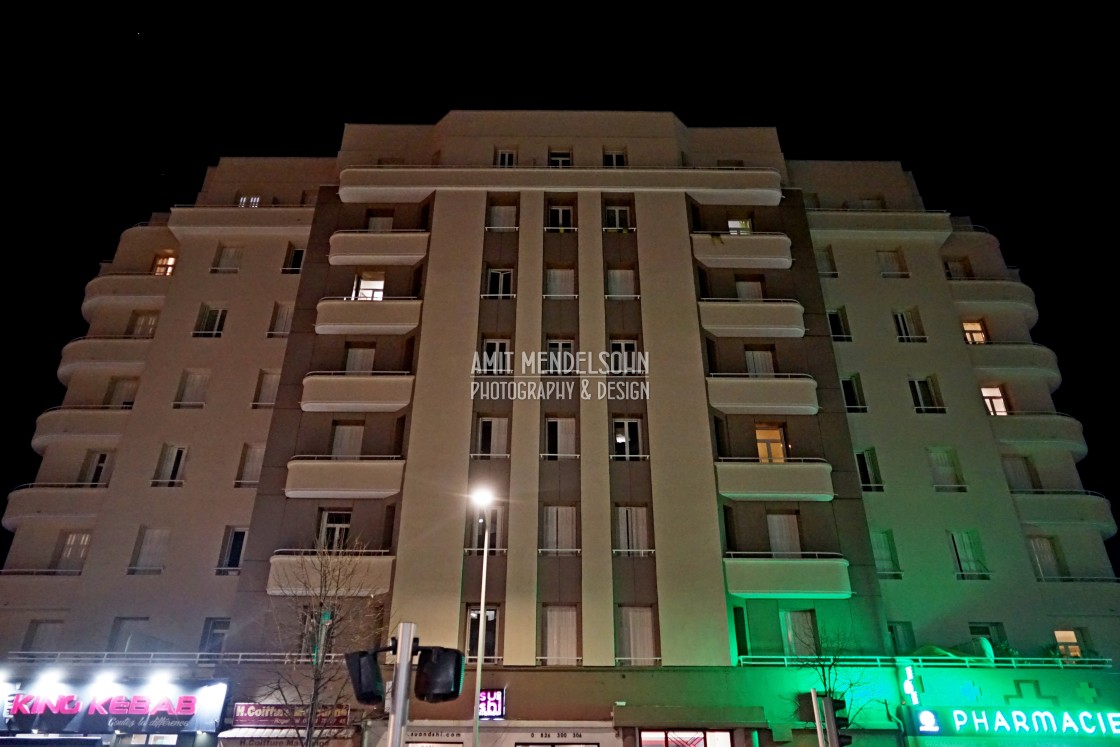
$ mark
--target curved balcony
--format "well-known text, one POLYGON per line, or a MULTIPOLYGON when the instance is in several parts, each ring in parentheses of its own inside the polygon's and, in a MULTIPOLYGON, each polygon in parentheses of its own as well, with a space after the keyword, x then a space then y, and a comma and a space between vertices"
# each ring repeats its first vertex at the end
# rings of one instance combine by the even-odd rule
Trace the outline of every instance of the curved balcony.
POLYGON ((342 230, 332 234, 330 238, 329 263, 333 266, 350 265, 400 266, 412 266, 423 260, 427 255, 430 233, 426 231, 406 231, 342 230))
POLYGON ((37 453, 42 454, 47 447, 63 439, 78 438, 97 440, 101 442, 115 442, 123 433, 131 408, 120 406, 85 406, 83 407, 63 407, 53 408, 43 413, 37 418, 35 431, 32 437, 31 446, 37 453))
POLYGON ((726 552, 724 561, 727 592, 740 597, 758 599, 805 598, 828 599, 846 599, 852 596, 847 560, 837 553, 814 553, 726 552))
POLYGON ((1011 491, 1022 523, 1038 526, 1055 525, 1079 525, 1088 524, 1098 530, 1106 539, 1116 535, 1117 525, 1112 513, 1110 502, 1102 495, 1090 491, 1076 490, 1054 490, 1038 489, 1027 491, 1011 491))
POLYGON ((771 414, 814 415, 818 413, 817 384, 814 378, 806 374, 775 374, 761 375, 739 374, 717 374, 707 378, 707 388, 710 406, 725 414, 771 414))
POLYGON ((284 237, 305 240, 309 235, 314 212, 314 206, 278 205, 264 205, 257 207, 242 207, 230 205, 178 205, 171 208, 168 227, 176 238, 181 240, 191 236, 222 236, 228 234, 284 237))
POLYGON ((993 415, 989 417, 994 434, 999 441, 1009 444, 1039 446, 1068 450, 1079 460, 1087 455, 1087 447, 1081 423, 1071 416, 1056 412, 1013 412, 1002 415, 993 415))
POLYGON ((24 522, 30 520, 48 520, 82 525, 93 521, 100 510, 105 497, 107 484, 71 483, 33 483, 17 487, 8 496, 7 508, 3 517, 3 527, 13 532, 24 522))
POLYGON ((701 324, 705 330, 718 337, 803 337, 805 333, 804 310, 801 304, 795 300, 781 299, 742 300, 732 299, 706 299, 699 301, 699 312, 701 324))
POLYGON ((414 298, 388 298, 378 301, 347 298, 324 298, 318 302, 315 328, 316 334, 383 335, 396 335, 409 333, 419 325, 422 301, 414 298))
POLYGON ((83 583, 80 573, 48 572, 40 572, 18 569, 6 569, 0 572, 0 598, 18 600, 22 603, 44 609, 58 610, 67 608, 70 600, 75 599, 83 583))
POLYGON ((715 463, 718 492, 727 498, 755 500, 828 501, 834 498, 834 490, 831 477, 831 464, 822 459, 788 459, 783 462, 762 462, 755 458, 722 458, 715 463))
POLYGON ((109 273, 95 277, 87 283, 81 311, 87 322, 94 310, 108 307, 157 309, 162 308, 167 292, 171 276, 148 273, 109 273))
POLYGON ((298 455, 289 460, 285 494, 288 498, 340 498, 369 499, 384 498, 400 492, 402 484, 405 460, 396 456, 316 456, 298 455))
POLYGON ((787 235, 780 233, 759 233, 741 234, 719 233, 694 233, 691 238, 694 258, 702 265, 709 268, 752 269, 788 269, 792 266, 791 241, 787 235))
POLYGON ((403 372, 311 372, 304 377, 301 405, 302 411, 319 412, 396 412, 407 406, 411 400, 414 376, 403 372))
POLYGON ((322 594, 324 580, 331 585, 330 595, 366 597, 386 594, 390 589, 395 558, 389 551, 369 550, 339 550, 335 551, 278 549, 271 555, 267 594, 275 596, 313 596, 322 594))
POLYGON ((950 291, 958 310, 964 315, 981 315, 990 312, 994 309, 1011 309, 1021 313, 1026 317, 1028 328, 1037 322, 1038 314, 1033 291, 1026 285, 1012 278, 950 278, 949 283, 950 291))
POLYGON ((973 344, 968 346, 971 359, 978 372, 997 378, 1009 375, 1032 376, 1044 379, 1052 392, 1061 384, 1061 377, 1055 353, 1045 346, 1031 342, 997 342, 993 343, 973 344))
POLYGON ((57 373, 60 382, 67 386, 75 371, 85 369, 96 369, 110 376, 139 376, 142 372, 151 341, 151 337, 115 336, 91 336, 76 339, 67 344, 62 351, 60 364, 57 373))

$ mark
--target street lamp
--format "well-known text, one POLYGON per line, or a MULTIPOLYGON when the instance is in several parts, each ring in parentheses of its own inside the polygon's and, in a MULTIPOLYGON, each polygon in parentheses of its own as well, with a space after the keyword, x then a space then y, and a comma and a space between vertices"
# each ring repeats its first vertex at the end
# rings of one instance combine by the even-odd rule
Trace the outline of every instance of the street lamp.
POLYGON ((489 489, 481 488, 474 491, 471 496, 472 503, 482 511, 483 516, 480 520, 484 525, 484 535, 480 593, 479 616, 475 644, 476 656, 475 695, 473 705, 473 746, 479 747, 479 716, 481 692, 481 681, 485 642, 484 633, 486 622, 486 608, 485 604, 490 526, 490 506, 494 500, 494 494, 489 489))

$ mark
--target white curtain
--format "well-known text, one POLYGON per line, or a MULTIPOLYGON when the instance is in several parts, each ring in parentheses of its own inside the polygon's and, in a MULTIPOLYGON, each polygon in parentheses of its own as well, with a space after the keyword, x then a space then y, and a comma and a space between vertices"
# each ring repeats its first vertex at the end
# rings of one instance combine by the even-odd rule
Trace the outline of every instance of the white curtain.
POLYGON ((241 251, 241 247, 222 247, 219 252, 215 265, 215 269, 230 270, 238 269, 240 263, 241 251))
POLYGON ((566 296, 575 295, 575 273, 574 269, 568 268, 551 268, 546 271, 546 295, 555 295, 566 296))
POLYGON ((280 374, 275 372, 262 371, 260 375, 258 390, 257 403, 269 405, 274 404, 276 400, 280 378, 280 374))
POLYGON ((1036 486, 1027 457, 1016 455, 1003 455, 1002 460, 1003 467, 1009 487, 1012 491, 1021 491, 1034 490, 1036 486))
POLYGON ((793 655, 810 655, 819 653, 818 636, 816 617, 814 610, 786 610, 781 613, 783 614, 786 639, 786 653, 793 655))
POLYGON ((508 454, 508 420, 505 418, 494 418, 490 420, 491 425, 490 454, 499 455, 504 455, 508 454))
POLYGON ((894 572, 898 571, 893 540, 890 531, 873 531, 871 534, 873 553, 877 571, 882 572, 894 572))
POLYGON ((373 369, 376 351, 375 346, 354 346, 347 348, 345 370, 349 373, 370 373, 373 369))
POLYGON ((134 567, 151 569, 162 568, 166 554, 169 540, 170 530, 147 527, 142 527, 139 545, 133 564, 134 567))
POLYGON ((56 566, 60 570, 79 570, 83 567, 90 540, 90 532, 67 532, 65 536, 56 566))
POLYGON ((361 454, 361 447, 364 430, 364 425, 357 425, 335 424, 333 431, 331 455, 336 456, 357 456, 361 454))
POLYGON ((496 228, 512 228, 517 226, 517 206, 491 206, 489 209, 489 227, 496 228))
POLYGON ((169 482, 182 479, 184 465, 186 453, 186 448, 165 444, 161 452, 160 460, 154 480, 158 482, 169 482))
POLYGON ((556 418, 557 438, 557 453, 569 455, 576 453, 575 429, 575 418, 556 418))
POLYGON ((646 607, 638 607, 629 606, 620 608, 621 634, 619 644, 619 658, 625 660, 632 664, 653 664, 656 657, 653 630, 652 608, 646 607))
POLYGON ((881 251, 877 253, 879 266, 881 273, 888 274, 899 274, 903 272, 901 260, 901 255, 896 251, 881 251))
POLYGON ((182 386, 182 391, 180 397, 180 402, 185 403, 197 404, 204 402, 209 380, 209 373, 201 371, 189 371, 184 374, 182 386))
POLYGON ((649 550, 648 535, 648 516, 646 507, 640 506, 621 507, 617 508, 617 520, 618 542, 617 549, 624 550, 649 550))
POLYGON ((767 350, 751 350, 747 349, 745 353, 746 370, 748 374, 765 376, 774 374, 774 365, 772 352, 767 350))
POLYGON ((801 550, 799 531, 798 516, 792 513, 771 513, 766 515, 771 551, 776 555, 786 556, 799 554, 801 550))
POLYGON ((973 531, 952 532, 952 539, 959 567, 961 573, 981 573, 986 572, 981 551, 979 538, 973 531))
POLYGON ((1036 571, 1040 578, 1050 578, 1062 576, 1053 539, 1046 536, 1031 536, 1029 540, 1029 544, 1036 571))
POLYGON ((543 511, 542 524, 542 549, 569 550, 576 548, 576 508, 572 506, 546 506, 543 511))
POLYGON ((256 483, 259 479, 262 467, 265 448, 263 444, 244 444, 243 451, 242 462, 239 479, 242 482, 256 483))
POLYGON ((736 281, 736 295, 739 300, 759 300, 763 298, 762 283, 758 281, 736 281))
POLYGON ((634 271, 631 269, 609 269, 607 272, 607 295, 616 296, 631 296, 636 295, 634 271))
POLYGON ((372 232, 388 232, 392 230, 393 224, 393 216, 379 216, 377 217, 370 217, 368 220, 368 229, 372 232))
POLYGON ((275 304, 272 326, 270 332, 276 335, 285 335, 290 333, 293 313, 293 304, 275 304))
POLYGON ((956 486, 962 484, 954 453, 947 449, 930 449, 928 454, 934 485, 941 486, 956 486))
POLYGON ((577 655, 577 612, 575 606, 568 606, 550 605, 545 608, 545 665, 571 665, 576 663, 577 655))

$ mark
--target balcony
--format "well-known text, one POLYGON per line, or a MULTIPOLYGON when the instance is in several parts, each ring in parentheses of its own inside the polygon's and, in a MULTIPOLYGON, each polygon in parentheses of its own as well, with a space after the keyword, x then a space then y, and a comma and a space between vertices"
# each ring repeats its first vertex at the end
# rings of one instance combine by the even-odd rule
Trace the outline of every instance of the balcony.
POLYGON ((344 372, 311 372, 304 377, 301 410, 311 412, 397 412, 410 404, 415 376, 406 372, 372 372, 366 373, 344 372))
POLYGON ((331 595, 361 597, 383 595, 390 590, 395 558, 388 550, 342 550, 334 551, 278 549, 271 555, 267 591, 271 596, 314 596, 323 594, 322 585, 325 579, 332 586, 331 595))
POLYGON ((280 205, 269 205, 257 207, 241 207, 233 205, 178 205, 171 208, 168 227, 177 239, 182 240, 188 237, 219 237, 230 234, 279 237, 305 240, 309 235, 314 212, 314 206, 280 205))
POLYGON ((836 553, 811 553, 727 552, 724 559, 725 573, 728 593, 744 598, 759 599, 807 598, 826 599, 846 599, 852 596, 847 560, 836 553))
POLYGON ((831 478, 831 464, 822 459, 787 459, 782 462, 762 462, 755 458, 720 458, 715 464, 718 491, 723 496, 734 499, 812 501, 831 501, 834 497, 834 490, 831 478))
POLYGON ((430 235, 428 231, 405 231, 346 230, 333 233, 330 238, 329 263, 333 266, 352 265, 398 266, 411 266, 420 262, 426 257, 430 235))
POLYGON ((1038 314, 1033 291, 1026 285, 1011 277, 1006 278, 952 278, 948 280, 951 294, 957 308, 963 316, 980 316, 999 309, 1013 310, 1023 314, 1030 328, 1037 322, 1038 314))
POLYGON ((408 333, 419 325, 422 301, 414 298, 388 298, 381 300, 360 300, 349 298, 324 298, 318 302, 315 329, 317 334, 374 335, 399 335, 408 333))
POLYGON ((35 431, 32 437, 31 446, 37 453, 42 454, 47 447, 64 439, 79 439, 96 440, 100 443, 107 441, 116 442, 123 433, 131 408, 120 406, 86 406, 82 407, 63 407, 53 408, 43 413, 37 418, 35 431))
POLYGON ((791 241, 787 235, 779 233, 758 233, 740 234, 718 233, 693 233, 692 238, 693 255, 699 263, 708 268, 753 269, 788 269, 792 266, 791 241))
POLYGON ((1006 376, 1030 376, 1044 379, 1052 392, 1057 389, 1061 382, 1061 377, 1056 356, 1049 348, 1033 342, 990 342, 969 345, 969 353, 974 366, 978 372, 994 378, 1002 378, 1006 376))
POLYGON ((1088 525, 1093 527, 1107 539, 1117 533, 1117 527, 1108 499, 1095 492, 1079 490, 1057 490, 1037 489, 1028 491, 1012 490, 1014 501, 1022 523, 1037 526, 1060 525, 1088 525))
POLYGON ((75 525, 81 525, 93 521, 101 509, 106 493, 107 484, 73 483, 32 483, 17 487, 8 496, 7 508, 3 516, 3 527, 13 532, 25 521, 42 519, 66 522, 75 525))
POLYGON ((83 317, 89 321, 94 310, 108 307, 157 309, 162 308, 170 280, 171 275, 157 275, 150 273, 111 273, 98 276, 87 282, 84 300, 81 309, 83 317))
POLYGON ((1086 456, 1087 448, 1081 423, 1071 416, 1055 412, 1010 412, 1005 415, 993 415, 989 418, 996 438, 1004 443, 1020 446, 1045 447, 1065 450, 1071 452, 1078 461, 1086 456))
POLYGON ((289 460, 285 494, 288 498, 327 498, 372 499, 388 497, 400 492, 402 484, 405 460, 396 456, 316 456, 298 455, 289 460))
POLYGON ((61 383, 68 386, 71 377, 77 370, 94 369, 107 376, 134 377, 142 373, 151 341, 151 337, 117 336, 90 336, 76 339, 64 346, 57 374, 61 383))
POLYGON ((769 414, 814 415, 818 413, 817 386, 814 378, 806 374, 776 374, 760 375, 738 374, 716 374, 707 378, 707 388, 710 406, 725 414, 769 414))
POLYGON ((732 299, 706 299, 699 301, 699 312, 701 324, 705 330, 718 337, 803 337, 805 333, 804 310, 801 304, 795 300, 781 299, 742 300, 732 299))
POLYGON ((909 240, 926 238, 940 244, 947 240, 953 230, 950 213, 939 211, 892 210, 888 209, 862 209, 854 206, 844 210, 830 209, 810 209, 806 211, 809 228, 814 237, 863 239, 867 238, 909 240))

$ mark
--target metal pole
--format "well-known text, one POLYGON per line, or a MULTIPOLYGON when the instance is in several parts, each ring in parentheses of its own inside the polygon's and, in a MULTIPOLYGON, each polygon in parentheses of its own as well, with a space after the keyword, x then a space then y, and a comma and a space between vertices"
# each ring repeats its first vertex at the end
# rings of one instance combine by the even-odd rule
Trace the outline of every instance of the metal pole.
POLYGON ((822 725, 822 720, 817 690, 813 687, 810 692, 811 696, 815 724, 818 742, 818 747, 828 747, 826 743, 822 725))
POLYGON ((476 637, 476 656, 475 695, 473 705, 473 747, 479 747, 479 717, 481 690, 481 681, 484 653, 486 617, 485 599, 489 545, 490 521, 490 510, 488 506, 483 508, 484 516, 484 541, 481 580, 479 622, 476 637))
POLYGON ((403 622, 398 625, 396 643, 396 659, 390 695, 389 731, 390 739, 389 747, 404 747, 403 732, 408 720, 410 681, 415 633, 416 626, 412 623, 403 622))

